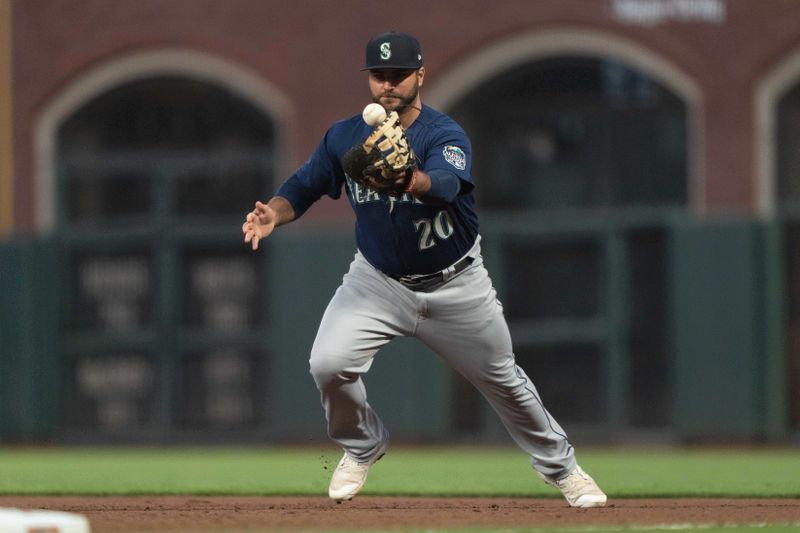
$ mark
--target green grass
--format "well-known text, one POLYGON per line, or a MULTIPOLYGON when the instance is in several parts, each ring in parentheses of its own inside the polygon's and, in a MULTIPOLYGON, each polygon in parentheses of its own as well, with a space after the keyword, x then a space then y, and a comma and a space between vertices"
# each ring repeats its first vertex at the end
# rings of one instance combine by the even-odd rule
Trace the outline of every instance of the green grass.
MULTIPOLYGON (((138 449, 134 448, 0 449, 0 494, 12 495, 35 494, 45 495, 68 494, 100 495, 104 494, 293 495, 325 495, 332 469, 341 455, 331 447, 291 450, 265 447, 259 448, 138 449)), ((643 450, 578 450, 578 460, 612 497, 800 497, 800 459, 796 450, 643 450)), ((396 447, 373 468, 364 494, 383 495, 561 497, 555 490, 543 484, 531 469, 524 454, 515 448, 490 449, 448 448, 419 449, 396 447)))

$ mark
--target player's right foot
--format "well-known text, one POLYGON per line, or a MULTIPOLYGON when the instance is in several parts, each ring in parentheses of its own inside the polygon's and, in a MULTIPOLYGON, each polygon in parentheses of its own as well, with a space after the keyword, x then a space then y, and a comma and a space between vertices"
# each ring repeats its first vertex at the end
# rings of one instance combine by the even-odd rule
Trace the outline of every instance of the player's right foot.
POLYGON ((338 502, 352 499, 361 489, 365 484, 370 467, 384 455, 386 447, 382 446, 376 454, 373 459, 364 462, 360 462, 353 458, 345 452, 334 472, 329 487, 329 497, 338 502))
POLYGON ((540 474, 540 476, 547 483, 561 490, 562 493, 570 506, 586 508, 591 507, 604 507, 607 501, 607 497, 592 478, 577 465, 571 473, 564 477, 557 479, 540 474))

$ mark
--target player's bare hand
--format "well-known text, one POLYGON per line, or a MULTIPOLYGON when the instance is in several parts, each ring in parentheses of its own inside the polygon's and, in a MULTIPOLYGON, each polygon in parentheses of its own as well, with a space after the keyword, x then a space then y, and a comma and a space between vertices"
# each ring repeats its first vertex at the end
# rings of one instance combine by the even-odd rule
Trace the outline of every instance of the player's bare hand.
POLYGON ((260 240, 267 237, 273 231, 276 221, 276 214, 272 208, 261 202, 256 202, 256 208, 251 212, 247 214, 246 219, 242 227, 245 243, 250 243, 253 250, 257 250, 260 240))
POLYGON ((259 201, 257 201, 253 213, 257 216, 260 223, 265 225, 267 224, 274 223, 276 217, 276 213, 274 211, 270 206, 259 201))

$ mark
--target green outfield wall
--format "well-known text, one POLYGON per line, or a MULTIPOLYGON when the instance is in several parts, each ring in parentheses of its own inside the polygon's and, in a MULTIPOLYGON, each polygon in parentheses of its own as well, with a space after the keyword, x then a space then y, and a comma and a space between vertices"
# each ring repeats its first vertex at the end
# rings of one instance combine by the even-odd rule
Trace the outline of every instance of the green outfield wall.
MULTIPOLYGON (((0 439, 6 441, 111 442, 317 441, 325 438, 324 416, 306 363, 320 317, 355 253, 350 229, 314 231, 297 224, 276 233, 256 255, 243 248, 234 232, 211 230, 104 237, 78 233, 45 240, 20 240, 0 244, 0 439)), ((785 367, 781 231, 779 224, 748 219, 696 220, 672 213, 580 218, 484 217, 483 254, 506 310, 519 364, 531 375, 550 410, 572 434, 583 440, 614 442, 645 435, 682 440, 781 440, 789 435, 785 367)), ((507 437, 484 400, 415 340, 399 339, 380 352, 366 380, 370 399, 398 440, 436 441, 466 438, 506 442, 507 437)))
POLYGON ((56 250, 52 242, 38 241, 15 241, 0 245, 0 434, 5 438, 43 437, 52 435, 58 420, 58 386, 59 364, 58 337, 60 329, 58 319, 58 295, 56 250))

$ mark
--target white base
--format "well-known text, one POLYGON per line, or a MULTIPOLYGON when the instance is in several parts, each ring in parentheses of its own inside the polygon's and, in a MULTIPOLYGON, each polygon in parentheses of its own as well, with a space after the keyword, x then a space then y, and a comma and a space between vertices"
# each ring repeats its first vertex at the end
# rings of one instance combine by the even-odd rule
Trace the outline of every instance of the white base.
POLYGON ((43 531, 50 533, 90 533, 90 526, 87 518, 81 515, 63 512, 39 510, 25 510, 6 508, 0 508, 0 533, 25 533, 43 531))

